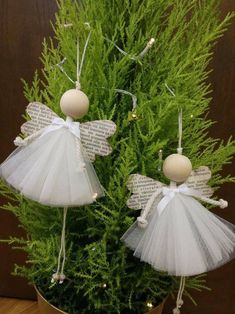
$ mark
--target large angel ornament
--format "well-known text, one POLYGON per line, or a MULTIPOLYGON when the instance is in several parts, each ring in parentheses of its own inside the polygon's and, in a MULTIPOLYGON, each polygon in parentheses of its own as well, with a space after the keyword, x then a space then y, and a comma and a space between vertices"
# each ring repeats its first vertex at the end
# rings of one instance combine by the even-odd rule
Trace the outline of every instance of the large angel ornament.
POLYGON ((1 175, 5 181, 25 196, 42 204, 53 206, 78 206, 92 203, 99 197, 104 195, 103 189, 100 184, 92 164, 96 154, 102 156, 107 155, 112 151, 106 139, 115 132, 116 126, 112 121, 106 120, 95 121, 83 123, 74 122, 73 119, 81 118, 87 113, 89 103, 84 92, 74 89, 68 91, 62 96, 60 104, 63 113, 68 116, 65 121, 46 106, 40 103, 30 103, 26 110, 28 114, 32 119, 21 126, 22 133, 28 136, 24 139, 17 137, 15 141, 15 145, 20 146, 0 165, 1 175))
POLYGON ((164 162, 163 167, 163 172, 166 177, 171 180, 169 187, 148 177, 137 174, 131 175, 128 184, 128 189, 133 193, 127 202, 128 207, 134 209, 142 209, 141 214, 136 221, 127 231, 122 238, 126 245, 134 251, 134 256, 138 257, 142 261, 149 263, 152 267, 159 271, 164 271, 171 275, 181 276, 181 283, 174 314, 178 314, 183 303, 182 298, 186 276, 191 276, 203 273, 219 267, 234 258, 235 254, 235 226, 212 213, 203 206, 200 201, 218 206, 224 208, 228 206, 227 202, 221 199, 218 201, 208 198, 213 194, 213 190, 206 184, 211 176, 210 170, 206 167, 202 167, 192 172, 192 165, 189 159, 185 156, 179 153, 168 156, 164 162))
MULTIPOLYGON (((35 102, 29 104, 26 110, 31 119, 22 125, 21 130, 23 134, 27 136, 26 138, 16 137, 15 143, 18 147, 0 166, 0 172, 1 176, 7 183, 26 197, 30 199, 49 206, 64 207, 64 223, 61 244, 61 252, 64 252, 64 260, 65 258, 64 232, 66 215, 68 207, 79 206, 92 203, 98 198, 104 196, 104 191, 98 179, 92 163, 95 159, 95 155, 108 155, 112 150, 106 139, 115 132, 116 126, 112 121, 106 120, 102 120, 83 123, 76 122, 72 119, 82 118, 88 111, 89 105, 89 101, 87 97, 81 90, 76 89, 72 89, 65 92, 61 99, 60 104, 62 112, 67 116, 65 120, 61 118, 45 105, 35 102)), ((58 277, 59 269, 53 279, 63 281, 64 277, 63 272, 58 277)))

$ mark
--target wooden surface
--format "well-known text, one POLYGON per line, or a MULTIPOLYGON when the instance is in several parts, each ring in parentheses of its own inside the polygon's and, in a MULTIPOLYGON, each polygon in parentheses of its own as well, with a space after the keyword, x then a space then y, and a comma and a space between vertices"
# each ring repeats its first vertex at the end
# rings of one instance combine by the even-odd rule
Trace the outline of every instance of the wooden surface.
MULTIPOLYGON (((56 9, 56 0, 0 0, 0 124, 0 162, 4 160, 14 148, 12 141, 18 133, 22 120, 21 116, 27 104, 23 96, 20 78, 24 77, 28 82, 32 79, 34 70, 40 67, 39 59, 41 48, 41 43, 44 36, 48 36, 51 32, 49 21, 53 16, 56 9)), ((211 135, 227 139, 231 134, 235 135, 235 21, 223 38, 219 40, 215 50, 215 56, 211 65, 214 70, 210 78, 214 91, 213 95, 214 99, 211 106, 210 117, 218 122, 211 131, 211 135)), ((182 313, 189 314, 235 314, 235 261, 223 267, 208 274, 208 286, 212 287, 212 292, 191 293, 198 303, 197 308, 189 301, 185 302, 182 313)), ((33 297, 33 292, 21 278, 10 276, 14 263, 22 263, 25 258, 23 254, 11 249, 6 245, 0 244, 1 255, 0 264, 0 295, 23 297, 33 297)), ((221 216, 235 224, 235 200, 234 185, 226 184, 219 192, 219 196, 229 201, 229 208, 215 211, 221 216)), ((8 213, 0 211, 0 238, 6 238, 10 235, 24 235, 23 231, 17 227, 18 223, 16 219, 8 213)), ((235 0, 223 0, 221 8, 222 14, 230 10, 235 10, 235 0)), ((172 314, 173 301, 168 301, 164 313, 172 314)), ((235 174, 235 161, 234 164, 227 167, 224 172, 235 174)), ((1 314, 5 313, 0 310, 1 314)))
POLYGON ((37 302, 24 300, 14 299, 4 298, 0 298, 0 313, 3 314, 39 314, 37 302))
MULTIPOLYGON (((27 103, 23 96, 21 79, 22 77, 30 82, 36 69, 41 67, 39 59, 42 47, 42 42, 44 37, 52 33, 50 23, 50 19, 54 18, 54 14, 57 8, 55 0, 0 0, 0 135, 0 163, 11 153, 14 148, 13 141, 15 137, 19 132, 20 126, 23 120, 22 117, 27 103)), ((0 244, 0 251, 1 255, 0 266, 0 296, 15 296, 25 298, 34 297, 33 289, 27 285, 25 281, 21 278, 10 275, 13 270, 15 263, 23 263, 25 259, 24 254, 16 250, 12 250, 7 244, 0 244)), ((0 238, 4 239, 10 236, 24 236, 23 230, 18 227, 18 222, 16 218, 8 212, 0 211, 0 238)), ((4 201, 0 199, 0 206, 4 201)))

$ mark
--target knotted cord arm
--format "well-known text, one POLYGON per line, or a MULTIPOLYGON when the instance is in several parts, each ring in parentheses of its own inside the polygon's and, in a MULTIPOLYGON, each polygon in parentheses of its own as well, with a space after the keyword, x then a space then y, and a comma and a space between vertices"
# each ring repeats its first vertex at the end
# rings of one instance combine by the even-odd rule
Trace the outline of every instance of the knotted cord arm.
POLYGON ((19 136, 16 137, 14 141, 15 146, 21 147, 22 146, 26 146, 31 142, 38 137, 43 133, 44 129, 42 129, 25 138, 24 139, 19 136))
POLYGON ((147 216, 157 196, 162 192, 162 188, 159 188, 154 192, 148 201, 145 208, 144 209, 141 213, 141 214, 137 219, 139 227, 144 228, 146 227, 148 223, 146 219, 147 216))
POLYGON ((228 202, 222 199, 219 199, 219 201, 216 201, 216 200, 201 196, 196 196, 196 198, 200 199, 202 201, 212 205, 219 206, 221 208, 226 208, 228 206, 228 202))

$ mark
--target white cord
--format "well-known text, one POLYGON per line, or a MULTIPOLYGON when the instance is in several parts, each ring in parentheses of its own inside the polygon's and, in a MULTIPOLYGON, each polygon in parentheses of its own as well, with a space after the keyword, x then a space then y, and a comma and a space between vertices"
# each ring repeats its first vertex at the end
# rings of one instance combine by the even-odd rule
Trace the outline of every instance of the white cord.
POLYGON ((63 223, 62 234, 61 241, 63 253, 62 268, 61 266, 60 277, 60 282, 58 283, 63 283, 64 279, 65 279, 64 270, 65 263, 66 257, 66 250, 65 235, 66 223, 66 219, 67 215, 68 207, 64 207, 64 212, 63 223))
POLYGON ((76 89, 81 89, 80 78, 84 63, 86 53, 87 49, 90 39, 91 35, 91 31, 90 31, 85 43, 81 60, 81 64, 80 61, 80 51, 79 38, 77 38, 77 71, 76 76, 77 78, 75 82, 67 73, 64 69, 63 65, 67 59, 65 58, 60 62, 57 65, 59 68, 65 75, 69 80, 70 81, 76 85, 76 89))
MULTIPOLYGON (((182 129, 183 129, 182 109, 180 108, 178 116, 178 146, 177 150, 178 154, 181 154, 181 156, 183 152, 182 143, 182 131, 183 133, 182 129)), ((170 93, 173 97, 176 97, 176 95, 173 90, 169 87, 167 83, 165 81, 165 86, 170 93)))
POLYGON ((63 65, 67 59, 65 57, 61 62, 57 64, 57 65, 61 71, 62 72, 63 72, 68 79, 73 83, 76 84, 76 82, 68 75, 64 69, 63 65))
POLYGON ((117 50, 125 56, 129 56, 131 58, 129 59, 135 60, 135 58, 130 55, 122 49, 117 45, 116 44, 116 43, 105 37, 104 38, 105 40, 112 44, 113 44, 114 47, 118 49, 117 50))
POLYGON ((85 43, 81 60, 81 64, 80 65, 79 58, 79 53, 80 55, 79 46, 79 37, 77 40, 77 75, 76 88, 79 89, 81 88, 80 82, 80 78, 82 70, 84 63, 86 53, 87 49, 90 39, 91 35, 91 31, 90 31, 85 43))
POLYGON ((182 300, 183 302, 182 298, 185 286, 185 280, 186 282, 185 277, 180 278, 182 279, 181 289, 178 301, 178 304, 179 302, 181 307, 182 305, 182 300))
POLYGON ((56 274, 58 274, 58 276, 60 271, 61 265, 61 256, 63 251, 62 236, 61 237, 61 242, 60 249, 57 262, 57 269, 56 274))
POLYGON ((136 109, 137 105, 137 97, 133 94, 127 91, 120 89, 114 89, 116 92, 131 96, 132 97, 133 107, 133 111, 136 109))
POLYGON ((80 47, 79 38, 77 38, 77 72, 76 70, 77 75, 76 88, 81 89, 77 87, 78 81, 80 85, 80 67, 79 69, 80 65, 80 47))
POLYGON ((146 206, 145 207, 145 208, 141 214, 141 218, 142 217, 145 219, 147 217, 148 213, 157 197, 162 191, 161 187, 160 189, 159 187, 151 196, 147 202, 146 206))
POLYGON ((58 257, 57 267, 57 271, 52 276, 51 282, 54 283, 55 281, 59 281, 60 285, 62 282, 63 284, 64 278, 65 280, 64 269, 66 257, 66 251, 65 238, 66 222, 68 207, 64 207, 63 214, 63 224, 61 236, 61 242, 60 249, 58 257), (61 265, 61 261, 62 255, 63 253, 62 266, 61 265))
POLYGON ((178 154, 181 154, 182 156, 182 150, 183 152, 182 145, 182 132, 183 128, 182 115, 182 109, 180 109, 178 117, 178 133, 179 131, 178 138, 178 146, 177 150, 178 154))

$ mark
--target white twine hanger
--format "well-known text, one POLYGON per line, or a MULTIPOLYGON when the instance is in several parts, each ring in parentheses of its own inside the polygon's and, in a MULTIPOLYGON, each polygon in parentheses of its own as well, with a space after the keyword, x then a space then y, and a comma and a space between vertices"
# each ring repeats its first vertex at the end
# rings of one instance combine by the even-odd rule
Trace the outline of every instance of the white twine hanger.
POLYGON ((87 49, 90 39, 91 35, 91 31, 90 31, 86 40, 82 55, 81 62, 80 64, 80 51, 79 42, 79 38, 77 38, 77 73, 76 88, 80 90, 81 89, 80 78, 84 63, 86 53, 87 49))
MULTIPOLYGON (((183 118, 182 109, 180 106, 178 114, 178 142, 177 153, 182 155, 183 151, 182 144, 183 126, 183 118)), ((173 97, 176 97, 176 95, 174 91, 170 88, 166 82, 165 81, 165 86, 170 93, 173 97)))
POLYGON ((178 117, 178 146, 177 150, 178 154, 181 154, 181 156, 183 152, 182 143, 182 138, 183 128, 182 113, 182 109, 180 109, 178 117))
POLYGON ((64 58, 61 62, 56 65, 57 67, 58 65, 58 67, 61 71, 62 72, 63 72, 68 79, 73 83, 76 84, 76 81, 75 81, 68 75, 66 71, 65 71, 63 66, 67 59, 68 58, 64 58))
MULTIPOLYGON (((89 43, 92 31, 91 30, 90 24, 87 22, 85 23, 84 23, 89 29, 90 31, 86 40, 82 55, 80 63, 80 45, 79 36, 77 39, 77 57, 76 66, 77 70, 76 71, 76 81, 75 81, 68 75, 63 66, 67 59, 66 57, 60 62, 57 65, 58 67, 73 84, 75 84, 76 88, 76 89, 80 90, 81 89, 81 85, 80 80, 81 75, 84 64, 87 48, 89 43)), ((74 25, 71 23, 67 23, 69 24, 64 24, 64 27, 67 28, 71 27, 74 25)))

